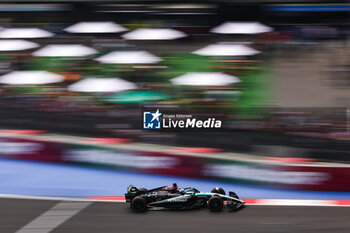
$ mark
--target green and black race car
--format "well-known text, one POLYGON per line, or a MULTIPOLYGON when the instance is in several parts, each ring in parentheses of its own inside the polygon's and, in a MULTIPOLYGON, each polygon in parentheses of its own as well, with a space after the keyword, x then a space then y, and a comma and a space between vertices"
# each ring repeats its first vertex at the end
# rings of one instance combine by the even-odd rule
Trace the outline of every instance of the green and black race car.
POLYGON ((149 190, 142 188, 138 188, 132 185, 129 186, 125 197, 127 202, 130 202, 130 207, 137 212, 142 212, 147 210, 168 209, 181 209, 183 210, 207 207, 212 211, 221 211, 225 206, 230 210, 237 210, 243 206, 246 203, 238 197, 234 192, 229 192, 228 196, 223 189, 219 187, 215 187, 212 191, 207 193, 201 192, 196 189, 191 187, 179 189, 178 188, 175 182, 172 186, 164 186, 149 190))

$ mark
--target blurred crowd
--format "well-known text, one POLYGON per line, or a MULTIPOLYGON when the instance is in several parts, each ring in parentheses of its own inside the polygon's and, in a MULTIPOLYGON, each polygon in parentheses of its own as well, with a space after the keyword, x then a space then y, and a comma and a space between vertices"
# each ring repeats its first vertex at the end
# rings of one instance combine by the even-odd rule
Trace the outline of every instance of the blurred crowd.
POLYGON ((138 128, 138 124, 112 124, 113 120, 120 123, 139 118, 142 107, 157 107, 209 112, 226 115, 230 123, 225 126, 232 128, 280 131, 344 131, 346 127, 346 110, 340 110, 334 115, 321 114, 317 111, 301 109, 294 110, 269 104, 268 99, 274 94, 271 88, 275 80, 272 61, 280 55, 280 51, 320 46, 323 40, 339 41, 345 44, 349 33, 347 25, 342 23, 348 8, 345 4, 339 14, 332 11, 324 13, 332 16, 329 23, 312 23, 322 18, 317 9, 308 9, 316 12, 305 18, 304 24, 298 21, 306 11, 273 5, 249 4, 157 4, 50 4, 0 4, 0 11, 4 12, 0 22, 0 106, 2 114, 2 127, 8 123, 10 118, 25 118, 24 108, 29 112, 42 112, 40 120, 51 122, 51 114, 61 113, 60 117, 97 117, 103 126, 103 119, 109 119, 103 128, 138 128), (292 17, 294 23, 285 23, 292 17), (22 15, 17 15, 15 11, 22 11, 22 15))

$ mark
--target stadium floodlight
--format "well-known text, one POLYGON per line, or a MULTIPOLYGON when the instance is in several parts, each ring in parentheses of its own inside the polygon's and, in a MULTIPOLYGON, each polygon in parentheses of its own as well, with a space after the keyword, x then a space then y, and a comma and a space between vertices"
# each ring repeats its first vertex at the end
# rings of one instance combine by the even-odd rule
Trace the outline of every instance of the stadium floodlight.
POLYGON ((0 38, 6 38, 10 39, 10 38, 14 39, 19 38, 43 38, 50 37, 54 36, 54 34, 45 30, 38 28, 10 28, 0 31, 0 38))
POLYGON ((60 75, 46 71, 14 71, 1 76, 0 77, 0 83, 4 84, 13 85, 38 85, 55 83, 64 81, 64 77, 60 75))
POLYGON ((80 57, 92 55, 97 53, 97 51, 96 50, 86 46, 79 44, 57 44, 53 45, 48 45, 32 53, 33 56, 42 57, 80 57))
POLYGON ((209 45, 193 52, 191 52, 198 55, 209 56, 251 56, 260 53, 260 51, 256 50, 245 45, 239 44, 222 43, 218 43, 218 44, 209 45))
POLYGON ((75 92, 118 92, 135 89, 138 87, 133 83, 129 82, 122 79, 116 78, 86 78, 84 79, 79 81, 75 83, 68 86, 68 91, 75 92))
POLYGON ((111 64, 151 64, 160 62, 162 59, 146 51, 116 51, 107 54, 96 59, 98 61, 102 63, 111 64))
POLYGON ((144 28, 140 29, 135 30, 122 35, 122 38, 129 40, 173 40, 187 36, 186 34, 180 31, 174 29, 166 28, 144 28))
POLYGON ((273 28, 270 27, 265 25, 258 22, 226 22, 212 29, 211 32, 215 33, 224 34, 258 34, 273 31, 273 28))
POLYGON ((113 22, 79 22, 64 29, 64 31, 66 31, 70 33, 117 33, 127 31, 127 29, 113 22))
POLYGON ((39 47, 40 46, 36 43, 24 40, 0 40, 0 51, 19 51, 31 49, 39 47))
POLYGON ((242 82, 239 78, 219 72, 190 72, 170 80, 172 81, 171 82, 176 85, 181 85, 200 86, 227 86, 235 83, 242 82))

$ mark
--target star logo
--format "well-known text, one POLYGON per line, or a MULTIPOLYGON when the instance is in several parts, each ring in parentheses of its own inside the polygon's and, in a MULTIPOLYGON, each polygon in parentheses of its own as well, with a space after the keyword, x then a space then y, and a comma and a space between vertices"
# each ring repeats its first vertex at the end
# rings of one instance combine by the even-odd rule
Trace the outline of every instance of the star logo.
POLYGON ((162 113, 159 112, 159 109, 156 109, 158 110, 154 113, 151 113, 151 114, 153 117, 151 121, 152 122, 155 120, 159 121, 159 117, 160 117, 162 113))

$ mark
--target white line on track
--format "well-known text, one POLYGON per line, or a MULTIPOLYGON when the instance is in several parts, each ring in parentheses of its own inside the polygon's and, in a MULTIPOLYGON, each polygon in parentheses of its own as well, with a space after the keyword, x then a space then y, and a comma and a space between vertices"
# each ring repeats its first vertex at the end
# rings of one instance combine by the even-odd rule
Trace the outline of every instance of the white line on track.
POLYGON ((93 202, 75 202, 65 201, 57 204, 50 209, 39 216, 14 233, 46 233, 50 232, 60 225, 65 222, 72 217, 91 204, 93 202))

